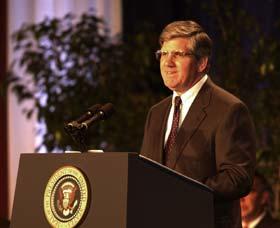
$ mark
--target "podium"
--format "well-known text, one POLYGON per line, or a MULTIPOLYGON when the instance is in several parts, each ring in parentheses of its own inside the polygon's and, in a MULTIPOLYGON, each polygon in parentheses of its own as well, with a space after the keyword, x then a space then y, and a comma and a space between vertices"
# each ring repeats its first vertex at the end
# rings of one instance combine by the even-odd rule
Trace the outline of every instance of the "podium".
POLYGON ((44 212, 44 195, 47 183, 55 171, 65 166, 72 166, 82 171, 86 178, 89 186, 89 198, 87 210, 82 220, 77 227, 100 228, 170 228, 176 227, 203 228, 214 228, 213 196, 213 192, 204 185, 187 177, 173 171, 157 163, 133 153, 115 152, 107 152, 105 153, 61 154, 21 154, 11 221, 11 227, 38 227, 42 228, 50 226, 44 212))

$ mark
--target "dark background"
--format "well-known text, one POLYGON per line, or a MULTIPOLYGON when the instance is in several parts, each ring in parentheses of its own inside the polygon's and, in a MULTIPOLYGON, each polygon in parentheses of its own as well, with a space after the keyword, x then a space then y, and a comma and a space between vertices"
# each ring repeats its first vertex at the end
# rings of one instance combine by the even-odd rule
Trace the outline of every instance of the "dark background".
MULTIPOLYGON (((200 23, 211 35, 214 25, 210 15, 207 15, 203 9, 204 5, 207 4, 211 5, 216 1, 212 0, 162 0, 143 0, 139 1, 123 0, 123 30, 124 34, 130 34, 135 32, 142 26, 144 22, 152 23, 155 27, 156 31, 159 33, 166 24, 176 20, 194 20, 200 23)), ((280 13, 280 1, 276 0, 246 0, 244 1, 238 0, 234 2, 236 10, 243 8, 245 11, 254 16, 261 27, 266 33, 279 33, 279 31, 274 30, 273 26, 276 20, 279 19, 280 13)))

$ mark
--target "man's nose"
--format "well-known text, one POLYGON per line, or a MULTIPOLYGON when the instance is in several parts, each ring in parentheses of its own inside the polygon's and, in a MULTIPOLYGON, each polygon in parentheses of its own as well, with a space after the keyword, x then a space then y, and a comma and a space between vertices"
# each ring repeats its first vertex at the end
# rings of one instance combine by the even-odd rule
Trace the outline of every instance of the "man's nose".
POLYGON ((174 55, 172 53, 168 53, 167 57, 166 55, 165 64, 164 62, 165 66, 174 66, 175 65, 174 62, 174 55))

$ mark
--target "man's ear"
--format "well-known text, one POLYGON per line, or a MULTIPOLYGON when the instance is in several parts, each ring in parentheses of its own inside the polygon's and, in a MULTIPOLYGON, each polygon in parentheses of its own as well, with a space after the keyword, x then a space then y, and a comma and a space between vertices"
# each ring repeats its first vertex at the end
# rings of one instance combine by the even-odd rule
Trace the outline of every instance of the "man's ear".
POLYGON ((201 73, 205 71, 208 65, 209 58, 205 56, 206 57, 201 57, 198 61, 198 69, 199 73, 201 73))

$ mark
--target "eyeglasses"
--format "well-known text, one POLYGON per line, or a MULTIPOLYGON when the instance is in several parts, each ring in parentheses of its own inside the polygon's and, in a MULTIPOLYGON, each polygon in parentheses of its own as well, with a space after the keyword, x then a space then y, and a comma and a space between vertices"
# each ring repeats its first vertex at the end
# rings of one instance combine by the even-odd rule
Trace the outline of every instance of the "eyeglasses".
POLYGON ((171 57, 175 59, 179 59, 184 57, 187 56, 195 56, 195 54, 189 51, 181 51, 177 50, 173 51, 165 51, 159 50, 155 52, 156 58, 157 60, 161 60, 163 58, 167 58, 171 53, 171 57))

